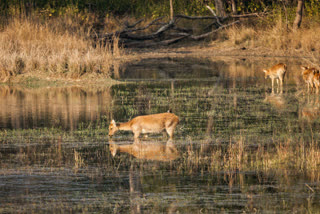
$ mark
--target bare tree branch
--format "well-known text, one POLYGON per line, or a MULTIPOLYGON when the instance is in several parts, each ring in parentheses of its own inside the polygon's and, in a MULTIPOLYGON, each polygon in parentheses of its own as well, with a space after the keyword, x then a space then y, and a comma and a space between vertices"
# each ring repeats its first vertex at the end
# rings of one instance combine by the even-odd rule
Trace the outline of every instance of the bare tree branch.
POLYGON ((224 25, 223 25, 216 29, 210 32, 196 36, 190 36, 189 38, 193 39, 194 40, 200 40, 205 38, 215 33, 215 32, 220 31, 220 30, 228 27, 232 25, 236 24, 240 22, 240 20, 237 20, 237 21, 224 25))
POLYGON ((171 21, 167 24, 161 27, 157 32, 147 35, 136 35, 132 34, 130 35, 126 33, 125 32, 122 36, 121 34, 121 38, 125 38, 135 40, 148 40, 153 39, 158 37, 163 33, 174 26, 174 20, 169 20, 171 21))
POLYGON ((222 26, 222 24, 219 19, 216 15, 216 14, 210 6, 206 5, 206 6, 216 19, 217 23, 221 26, 222 26))
MULTIPOLYGON (((142 31, 148 28, 153 25, 158 21, 164 18, 163 16, 161 17, 160 17, 150 22, 150 23, 143 27, 135 29, 126 29, 119 31, 113 32, 115 33, 106 34, 103 36, 102 37, 103 39, 107 38, 111 38, 115 36, 118 37, 119 37, 123 34, 132 33, 130 32, 142 31)), ((144 20, 141 20, 134 24, 136 25, 144 20)))
POLYGON ((128 28, 132 28, 141 23, 144 19, 141 19, 139 20, 133 24, 131 25, 127 24, 126 27, 128 28))

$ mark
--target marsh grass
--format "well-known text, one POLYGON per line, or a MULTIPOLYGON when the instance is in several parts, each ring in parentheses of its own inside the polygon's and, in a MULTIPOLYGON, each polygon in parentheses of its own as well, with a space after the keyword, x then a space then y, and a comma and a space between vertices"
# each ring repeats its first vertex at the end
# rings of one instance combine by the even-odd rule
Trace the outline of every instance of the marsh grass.
POLYGON ((306 176, 311 180, 315 182, 320 182, 320 175, 319 171, 320 163, 319 154, 320 150, 316 143, 311 145, 306 145, 302 143, 287 142, 278 144, 273 146, 263 146, 257 145, 253 147, 248 145, 242 137, 236 141, 232 141, 227 145, 217 145, 210 143, 205 143, 207 147, 205 152, 195 145, 189 144, 183 146, 179 145, 178 146, 183 152, 179 161, 176 161, 175 166, 179 172, 183 174, 188 173, 192 174, 201 171, 209 172, 214 174, 220 172, 245 172, 254 171, 263 172, 267 174, 274 173, 281 174, 284 172, 288 172, 291 174, 302 175, 306 176))
MULTIPOLYGON (((245 138, 240 136, 238 140, 231 140, 226 144, 218 144, 211 140, 205 140, 198 142, 190 141, 186 143, 180 140, 173 142, 180 154, 180 158, 169 163, 171 169, 183 174, 194 174, 202 171, 214 174, 221 172, 241 172, 260 171, 267 174, 272 173, 276 173, 281 174, 287 170, 291 174, 307 176, 311 181, 320 182, 320 150, 318 142, 313 142, 309 144, 302 141, 289 141, 276 143, 272 145, 250 145, 245 138)), ((118 154, 113 158, 106 143, 106 137, 98 130, 91 134, 91 142, 81 133, 93 132, 92 128, 84 128, 72 133, 57 129, 23 130, 8 130, 0 132, 0 140, 2 148, 20 148, 16 154, 12 153, 10 157, 19 160, 19 165, 32 164, 37 164, 54 168, 63 166, 72 168, 77 170, 95 163, 99 165, 106 170, 118 173, 120 170, 129 169, 132 164, 138 164, 141 168, 149 167, 148 160, 138 160, 127 154, 118 154)), ((160 169, 160 165, 166 167, 168 163, 162 163, 158 162, 160 169)), ((7 161, 5 157, 1 161, 7 161)), ((152 161, 154 164, 158 161, 152 161)), ((150 166, 155 167, 152 163, 150 166)))
MULTIPOLYGON (((116 213, 134 209, 134 205, 138 205, 142 209, 157 212, 165 210, 164 206, 171 206, 172 200, 178 203, 177 210, 188 212, 185 207, 192 206, 189 211, 200 205, 207 209, 212 209, 211 203, 203 203, 203 197, 219 195, 214 201, 214 209, 226 209, 224 194, 235 194, 241 196, 241 206, 232 209, 252 211, 278 210, 317 210, 317 196, 312 193, 310 188, 317 194, 319 190, 319 154, 320 150, 316 142, 308 144, 303 141, 293 141, 277 142, 271 145, 252 145, 245 136, 235 136, 225 143, 218 143, 215 138, 203 140, 192 140, 192 136, 173 141, 181 157, 175 161, 165 162, 137 159, 125 153, 120 153, 113 157, 109 150, 108 139, 101 137, 102 130, 93 129, 91 125, 82 125, 78 130, 70 132, 59 128, 46 129, 8 130, 0 130, 0 161, 1 167, 0 176, 17 179, 8 182, 20 182, 16 187, 10 187, 12 191, 8 200, 3 199, 3 212, 9 212, 11 208, 27 212, 31 210, 75 210, 86 211, 105 210, 109 213, 116 213), (26 193, 18 191, 24 184, 30 191, 27 202, 17 200, 26 193), (45 194, 38 187, 40 182, 44 188, 48 187, 45 194), (307 206, 301 198, 302 195, 309 199, 307 206), (303 178, 303 189, 300 183, 296 178, 303 178), (298 197, 300 205, 296 205, 296 199, 291 197, 298 197), (26 184, 20 183, 22 178, 27 180, 26 184), (197 188, 192 190, 192 196, 189 188, 197 188), (289 193, 289 197, 282 196, 289 193), (282 203, 278 201, 280 196, 282 203), (268 197, 277 197, 272 199, 268 197)), ((235 200, 235 204, 239 205, 239 196, 227 198, 228 204, 235 200)), ((163 141, 162 137, 154 137, 152 141, 163 141)), ((126 142, 131 142, 132 138, 126 138, 126 142)))
MULTIPOLYGON (((272 146, 249 146, 245 139, 241 138, 224 145, 218 145, 212 142, 202 142, 207 145, 205 149, 200 148, 201 143, 191 142, 186 144, 179 140, 174 143, 180 154, 180 158, 169 163, 171 170, 175 170, 180 174, 187 174, 191 175, 195 173, 204 172, 215 174, 221 172, 249 172, 254 171, 268 174, 272 173, 283 174, 283 172, 289 172, 289 174, 308 177, 312 182, 320 182, 320 150, 317 143, 308 145, 301 142, 290 142, 278 143, 272 146)), ((112 157, 104 137, 93 137, 96 139, 91 142, 86 142, 82 136, 77 133, 71 134, 63 134, 63 132, 57 132, 53 135, 51 129, 46 131, 42 129, 41 134, 46 137, 39 137, 39 133, 29 130, 25 130, 24 133, 28 133, 28 137, 18 137, 25 135, 9 131, 0 134, 2 148, 11 148, 12 142, 15 148, 19 148, 17 154, 12 154, 11 157, 19 161, 19 165, 32 164, 30 165, 38 164, 50 168, 65 167, 77 170, 84 168, 97 163, 105 170, 116 173, 129 168, 133 163, 148 171, 150 166, 157 170, 163 167, 168 167, 168 163, 162 163, 155 161, 138 160, 127 154, 118 154, 114 157, 112 157)), ((4 168, 11 166, 6 164, 4 168)))

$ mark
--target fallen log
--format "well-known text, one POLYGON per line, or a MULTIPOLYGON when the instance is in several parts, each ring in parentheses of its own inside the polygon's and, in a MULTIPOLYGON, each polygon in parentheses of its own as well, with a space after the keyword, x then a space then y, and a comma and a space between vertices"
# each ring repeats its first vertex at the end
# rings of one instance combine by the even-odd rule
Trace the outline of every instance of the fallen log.
POLYGON ((240 23, 240 20, 237 20, 237 21, 224 25, 223 25, 216 29, 210 32, 198 35, 194 35, 186 33, 172 33, 169 35, 174 36, 183 36, 188 37, 188 38, 196 41, 199 40, 203 39, 210 36, 211 35, 223 29, 238 23, 240 23))
POLYGON ((119 37, 122 38, 123 38, 135 40, 149 40, 157 38, 161 36, 164 32, 168 30, 174 26, 174 20, 169 20, 171 21, 167 24, 161 27, 157 32, 147 35, 143 35, 127 34, 123 34, 119 37))
MULTIPOLYGON (((145 30, 156 23, 158 21, 164 18, 165 17, 160 17, 156 19, 150 22, 150 23, 143 27, 134 29, 124 29, 120 31, 116 31, 116 32, 103 35, 102 35, 100 39, 109 39, 115 37, 119 37, 124 34, 130 33, 138 31, 142 31, 145 30)), ((144 20, 139 21, 135 24, 137 24, 143 21, 144 20)))
POLYGON ((262 15, 266 14, 266 12, 260 13, 246 14, 240 15, 231 15, 223 17, 217 16, 213 9, 208 6, 206 6, 212 14, 212 16, 198 16, 176 15, 170 21, 166 23, 158 22, 165 17, 160 17, 150 22, 145 26, 137 27, 138 25, 142 23, 143 19, 141 19, 132 24, 126 23, 124 25, 124 29, 115 32, 102 35, 103 36, 94 35, 95 38, 98 38, 98 41, 102 41, 105 43, 109 42, 113 42, 113 38, 118 38, 120 43, 125 47, 131 47, 140 48, 147 47, 166 46, 180 41, 184 39, 198 41, 206 38, 221 30, 236 24, 245 19, 242 18, 258 17, 262 15), (190 20, 213 20, 213 22, 202 29, 201 33, 198 35, 193 34, 193 29, 184 27, 178 26, 179 20, 183 19, 190 20), (155 31, 150 33, 143 33, 152 26, 157 26, 155 31), (209 28, 211 30, 208 32, 209 28))
POLYGON ((225 25, 223 25, 216 29, 210 32, 195 36, 193 35, 192 34, 189 38, 193 40, 200 40, 205 38, 221 30, 222 29, 223 29, 238 23, 241 21, 239 20, 236 21, 225 25))

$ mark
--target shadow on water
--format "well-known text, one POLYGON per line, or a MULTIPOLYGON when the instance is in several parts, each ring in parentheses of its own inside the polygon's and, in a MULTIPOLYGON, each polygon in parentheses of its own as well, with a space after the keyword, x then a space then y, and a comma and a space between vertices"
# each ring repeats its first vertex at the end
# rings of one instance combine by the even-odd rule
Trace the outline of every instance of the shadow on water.
POLYGON ((145 59, 136 63, 114 68, 114 77, 126 82, 103 89, 92 89, 75 87, 65 88, 27 89, 10 86, 0 86, 0 212, 58 212, 63 211, 121 213, 148 213, 251 212, 320 212, 320 167, 319 132, 320 125, 319 97, 314 94, 306 94, 301 75, 299 62, 292 59, 180 58, 145 59), (180 117, 180 122, 175 131, 174 141, 165 142, 161 134, 152 134, 135 143, 131 132, 121 131, 114 136, 112 141, 108 141, 108 125, 112 119, 123 123, 139 115, 166 112, 169 108, 180 117), (273 65, 275 60, 288 64, 288 74, 282 91, 271 90, 271 80, 265 80, 262 69, 273 65))

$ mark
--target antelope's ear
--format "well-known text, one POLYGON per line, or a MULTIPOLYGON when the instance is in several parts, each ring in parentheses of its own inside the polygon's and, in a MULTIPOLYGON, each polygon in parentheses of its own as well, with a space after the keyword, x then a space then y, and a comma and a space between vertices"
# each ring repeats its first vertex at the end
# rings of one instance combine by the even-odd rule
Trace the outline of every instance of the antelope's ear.
POLYGON ((263 68, 263 72, 266 73, 268 71, 264 69, 263 68))
POLYGON ((114 119, 113 121, 112 119, 111 124, 116 125, 116 123, 114 119))
POLYGON ((301 66, 302 71, 303 70, 307 70, 309 68, 305 66, 301 66))

